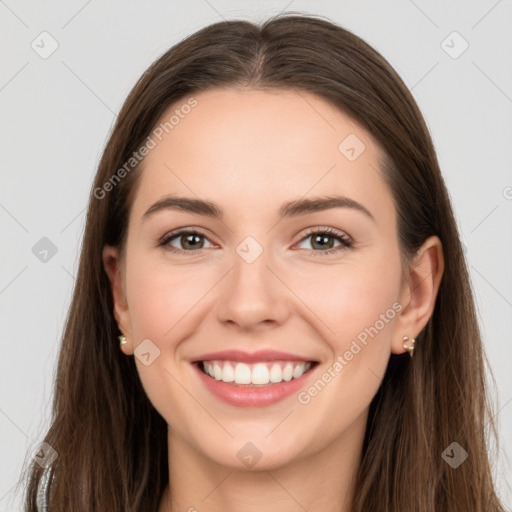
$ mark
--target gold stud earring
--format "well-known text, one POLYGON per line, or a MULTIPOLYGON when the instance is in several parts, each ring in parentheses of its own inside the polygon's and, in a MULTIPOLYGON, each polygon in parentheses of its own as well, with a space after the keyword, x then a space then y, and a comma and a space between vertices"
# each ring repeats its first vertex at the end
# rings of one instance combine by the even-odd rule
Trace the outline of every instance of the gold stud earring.
POLYGON ((121 335, 117 338, 119 338, 120 346, 122 346, 128 343, 127 342, 125 335, 121 335))
POLYGON ((413 357, 413 354, 415 346, 415 339, 413 338, 410 339, 410 344, 407 344, 408 340, 409 342, 409 338, 408 336, 404 336, 402 342, 402 347, 408 351, 411 358, 413 357))

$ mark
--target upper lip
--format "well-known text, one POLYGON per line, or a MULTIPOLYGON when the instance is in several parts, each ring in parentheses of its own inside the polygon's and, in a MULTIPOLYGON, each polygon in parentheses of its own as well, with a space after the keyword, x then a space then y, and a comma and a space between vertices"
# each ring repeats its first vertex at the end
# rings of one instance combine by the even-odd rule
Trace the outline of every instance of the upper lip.
POLYGON ((191 359, 192 363, 196 362, 214 360, 227 360, 250 363, 265 361, 285 360, 288 361, 300 361, 307 362, 314 361, 313 359, 290 353, 271 350, 262 350, 250 353, 238 350, 223 350, 225 351, 212 352, 195 357, 191 359))

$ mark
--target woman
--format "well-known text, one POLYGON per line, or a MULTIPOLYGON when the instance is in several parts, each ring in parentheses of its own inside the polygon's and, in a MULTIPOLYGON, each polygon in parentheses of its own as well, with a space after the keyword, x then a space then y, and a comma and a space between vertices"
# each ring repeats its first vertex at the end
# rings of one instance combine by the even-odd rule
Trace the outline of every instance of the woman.
POLYGON ((206 27, 169 50, 145 72, 124 103, 103 155, 92 189, 78 276, 60 353, 51 427, 44 440, 47 458, 31 466, 25 510, 172 511, 278 510, 467 512, 504 511, 494 491, 484 427, 493 425, 486 401, 482 343, 457 227, 428 130, 411 94, 384 58, 354 34, 317 16, 283 15, 269 20, 260 27, 245 21, 227 21, 206 27))

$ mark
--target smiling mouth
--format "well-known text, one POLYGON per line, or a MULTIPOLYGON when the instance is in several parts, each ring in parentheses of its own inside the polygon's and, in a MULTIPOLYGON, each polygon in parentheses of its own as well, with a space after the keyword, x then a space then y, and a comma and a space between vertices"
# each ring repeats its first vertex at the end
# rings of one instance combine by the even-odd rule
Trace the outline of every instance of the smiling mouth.
POLYGON ((197 363, 200 370, 206 375, 215 380, 241 387, 266 387, 300 378, 319 363, 313 361, 307 362, 288 361, 284 360, 280 361, 260 362, 252 364, 234 361, 222 360, 209 360, 207 361, 201 361, 197 363))

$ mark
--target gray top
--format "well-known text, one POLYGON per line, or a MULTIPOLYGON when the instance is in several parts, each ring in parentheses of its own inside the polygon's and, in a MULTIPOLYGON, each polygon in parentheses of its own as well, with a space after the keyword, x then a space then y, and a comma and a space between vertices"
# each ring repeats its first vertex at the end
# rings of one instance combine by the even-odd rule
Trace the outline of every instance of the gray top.
MULTIPOLYGON (((43 475, 40 480, 37 492, 36 502, 37 510, 39 512, 49 512, 46 496, 47 496, 47 490, 50 483, 50 475, 51 465, 47 465, 44 470, 43 475)), ((52 480, 53 483, 53 477, 52 480)))

